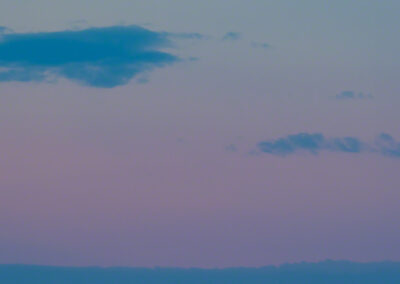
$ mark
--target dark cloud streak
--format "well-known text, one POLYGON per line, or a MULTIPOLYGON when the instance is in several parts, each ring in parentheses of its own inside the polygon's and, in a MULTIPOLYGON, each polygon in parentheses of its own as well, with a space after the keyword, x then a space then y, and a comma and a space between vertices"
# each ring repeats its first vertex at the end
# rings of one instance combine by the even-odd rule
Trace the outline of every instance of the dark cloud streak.
POLYGON ((237 32, 227 32, 222 38, 222 40, 229 40, 233 41, 238 40, 241 38, 241 34, 237 32))
POLYGON ((374 97, 370 94, 365 94, 361 92, 357 93, 353 91, 342 91, 342 92, 336 95, 335 98, 341 100, 359 99, 370 99, 374 97))
POLYGON ((263 42, 252 42, 252 47, 256 48, 260 48, 267 49, 271 48, 271 45, 267 43, 263 42))

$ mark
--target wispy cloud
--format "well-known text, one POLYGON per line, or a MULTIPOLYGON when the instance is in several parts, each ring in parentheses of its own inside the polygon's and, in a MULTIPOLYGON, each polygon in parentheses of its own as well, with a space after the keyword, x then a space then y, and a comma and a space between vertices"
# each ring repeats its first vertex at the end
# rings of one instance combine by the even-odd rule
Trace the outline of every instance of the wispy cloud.
POLYGON ((375 147, 379 153, 380 153, 386 156, 396 157, 400 157, 400 142, 396 141, 393 137, 388 134, 384 133, 381 133, 375 140, 375 147))
POLYGON ((226 146, 225 149, 226 151, 231 152, 237 152, 237 146, 234 144, 230 144, 226 146))
POLYGON ((345 153, 378 153, 384 156, 395 157, 400 158, 400 142, 396 141, 390 134, 383 133, 376 137, 374 142, 370 143, 364 142, 357 138, 353 137, 339 137, 335 138, 327 137, 320 133, 299 133, 272 140, 268 140, 258 143, 258 148, 261 152, 274 155, 285 156, 301 152, 310 153, 315 155, 322 151, 338 152, 345 153))
POLYGON ((336 95, 335 98, 338 99, 342 100, 357 99, 370 99, 374 97, 370 94, 365 94, 361 92, 358 93, 353 91, 342 91, 342 92, 336 95))
POLYGON ((222 38, 222 40, 232 40, 230 41, 239 40, 241 38, 241 34, 237 32, 227 32, 222 38))
POLYGON ((267 43, 263 42, 252 42, 252 47, 256 48, 260 48, 267 49, 271 48, 271 45, 267 43))
POLYGON ((194 39, 196 40, 209 39, 209 36, 199 33, 170 33, 168 34, 170 38, 187 39, 194 39))
MULTIPOLYGON (((113 87, 127 83, 138 74, 179 61, 178 57, 162 50, 171 46, 171 34, 149 30, 138 26, 112 26, 114 27, 92 28, 81 30, 70 30, 54 32, 26 33, 14 33, 4 28, 0 29, 0 81, 42 81, 55 76, 61 76, 89 86, 100 87, 113 87)), ((184 34, 183 37, 199 38, 200 34, 184 34)))

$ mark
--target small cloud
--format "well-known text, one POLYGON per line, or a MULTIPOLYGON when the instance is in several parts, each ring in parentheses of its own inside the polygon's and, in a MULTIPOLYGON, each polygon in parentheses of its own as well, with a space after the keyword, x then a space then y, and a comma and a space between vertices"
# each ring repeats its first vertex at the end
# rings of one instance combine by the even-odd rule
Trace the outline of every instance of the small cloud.
POLYGON ((231 144, 225 147, 225 149, 226 151, 231 152, 237 152, 237 148, 235 144, 231 144))
POLYGON ((320 133, 299 133, 276 139, 263 141, 257 144, 259 150, 264 153, 280 156, 285 156, 302 152, 316 155, 320 152, 325 151, 347 153, 377 153, 384 156, 393 157, 400 157, 400 142, 396 141, 393 137, 385 133, 379 134, 373 143, 366 143, 355 137, 339 137, 335 138, 327 137, 320 133))
POLYGON ((353 99, 370 99, 374 97, 370 94, 365 94, 361 92, 357 93, 353 91, 343 91, 335 96, 336 99, 344 100, 353 99))
POLYGON ((232 41, 239 40, 241 38, 241 34, 237 32, 227 32, 222 38, 222 40, 227 41, 232 41))
POLYGON ((323 145, 326 144, 325 139, 323 135, 318 133, 311 134, 305 133, 300 133, 298 134, 290 135, 286 137, 275 140, 264 141, 259 143, 258 147, 262 152, 277 155, 284 156, 302 150, 309 152, 313 154, 317 154, 320 149, 323 148, 323 145))
POLYGON ((252 47, 257 48, 267 49, 271 48, 271 45, 267 43, 261 42, 252 42, 252 47))
POLYGON ((378 152, 386 156, 396 157, 400 157, 400 142, 398 142, 390 135, 385 133, 381 133, 377 138, 376 136, 375 144, 378 152))

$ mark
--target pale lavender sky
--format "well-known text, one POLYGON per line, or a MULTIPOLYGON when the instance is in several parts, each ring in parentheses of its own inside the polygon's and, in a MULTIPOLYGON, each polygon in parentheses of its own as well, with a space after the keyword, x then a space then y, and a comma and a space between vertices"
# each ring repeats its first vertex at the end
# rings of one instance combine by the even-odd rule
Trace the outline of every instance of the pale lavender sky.
POLYGON ((0 257, 0 263, 48 264, 52 265, 195 266, 206 267, 257 266, 297 261, 316 261, 329 258, 361 261, 400 260, 400 142, 399 124, 400 86, 398 78, 400 39, 399 1, 162 1, 20 1, 2 0, 0 4, 0 26, 11 29, 0 34, 0 257), (48 32, 137 25, 152 31, 168 33, 169 44, 157 46, 157 51, 177 56, 180 60, 142 70, 128 82, 105 88, 85 79, 74 78, 64 68, 48 80, 11 80, 3 73, 15 66, 34 72, 54 72, 48 65, 28 66, 19 52, 16 60, 4 51, 9 35, 21 34, 22 39, 35 32, 48 32))

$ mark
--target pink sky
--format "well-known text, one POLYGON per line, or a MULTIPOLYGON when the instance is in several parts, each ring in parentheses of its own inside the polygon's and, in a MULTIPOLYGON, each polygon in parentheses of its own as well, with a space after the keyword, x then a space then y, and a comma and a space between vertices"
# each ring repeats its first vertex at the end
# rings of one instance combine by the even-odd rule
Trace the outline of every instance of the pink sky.
POLYGON ((0 263, 47 264, 51 265, 194 266, 206 267, 257 266, 296 261, 315 261, 327 259, 344 259, 358 261, 400 260, 400 177, 400 158, 364 150, 357 153, 322 150, 316 155, 299 151, 283 157, 260 152, 256 145, 262 141, 272 141, 299 133, 320 133, 330 138, 353 137, 372 146, 378 134, 387 133, 399 142, 399 71, 398 1, 336 1, 329 4, 310 0, 297 4, 291 2, 233 1, 229 10, 224 1, 175 1, 171 4, 155 0, 148 4, 118 0, 111 6, 103 1, 94 12, 89 2, 72 0, 59 5, 42 0, 22 5, 6 0, 0 4, 0 26, 9 27, 17 33, 40 31, 64 31, 76 23, 97 27, 135 24, 154 30, 182 36, 162 51, 178 56, 182 60, 170 65, 144 71, 124 85, 106 88, 79 85, 66 75, 52 82, 10 82, 2 77, 6 55, 0 53, 0 212, 0 263), (373 98, 337 99, 337 95, 346 91, 368 94, 373 98), (199 33, 205 36, 200 39, 188 39, 181 33, 199 33), (238 32, 238 39, 222 40, 227 32, 238 32))

